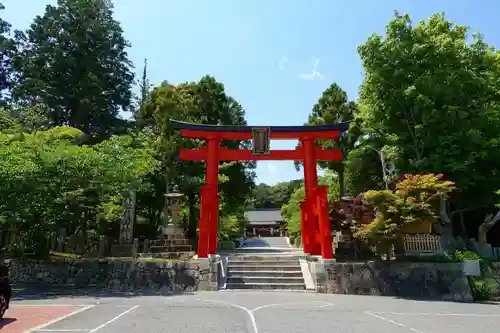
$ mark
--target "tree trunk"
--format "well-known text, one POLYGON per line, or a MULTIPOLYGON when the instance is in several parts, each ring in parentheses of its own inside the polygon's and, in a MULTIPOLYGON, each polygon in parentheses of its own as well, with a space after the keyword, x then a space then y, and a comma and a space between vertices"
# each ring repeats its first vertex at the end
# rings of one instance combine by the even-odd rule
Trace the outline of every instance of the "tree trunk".
POLYGON ((196 208, 197 201, 194 193, 190 192, 187 198, 188 208, 188 222, 187 229, 186 233, 188 238, 192 240, 193 244, 193 249, 197 248, 198 235, 197 232, 199 217, 199 212, 196 208))
POLYGON ((478 231, 478 245, 482 255, 485 255, 482 253, 486 252, 486 250, 488 246, 487 239, 487 235, 488 233, 495 225, 500 219, 500 210, 496 213, 495 217, 491 214, 485 217, 483 223, 479 226, 478 231))
POLYGON ((345 196, 345 166, 343 162, 341 162, 338 172, 339 186, 339 198, 341 198, 345 196))
POLYGON ((187 233, 188 237, 193 238, 196 236, 197 226, 197 218, 194 210, 196 201, 195 198, 194 193, 189 193, 187 196, 188 216, 187 233))
POLYGON ((467 230, 465 226, 464 220, 464 216, 463 212, 458 212, 459 216, 460 226, 461 230, 460 235, 465 236, 467 235, 467 230))
POLYGON ((452 220, 448 214, 447 203, 446 199, 441 199, 440 204, 440 208, 439 215, 442 222, 437 224, 439 230, 438 231, 440 234, 441 243, 444 249, 448 251, 452 251, 455 250, 455 244, 453 236, 452 220))

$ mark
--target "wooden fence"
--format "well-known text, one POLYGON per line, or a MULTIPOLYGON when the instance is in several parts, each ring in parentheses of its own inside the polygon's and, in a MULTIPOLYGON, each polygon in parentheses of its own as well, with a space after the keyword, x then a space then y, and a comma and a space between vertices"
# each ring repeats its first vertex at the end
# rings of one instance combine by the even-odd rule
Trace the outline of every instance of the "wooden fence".
POLYGON ((404 235, 404 249, 406 254, 428 254, 439 253, 443 251, 443 248, 441 243, 440 236, 436 235, 428 234, 417 234, 413 235, 404 235))

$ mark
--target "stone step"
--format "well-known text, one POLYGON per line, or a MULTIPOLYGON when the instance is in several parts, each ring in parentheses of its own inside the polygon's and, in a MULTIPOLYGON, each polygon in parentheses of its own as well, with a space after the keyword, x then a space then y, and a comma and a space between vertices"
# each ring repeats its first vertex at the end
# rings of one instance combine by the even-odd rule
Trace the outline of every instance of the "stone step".
POLYGON ((234 276, 232 275, 227 277, 227 283, 255 283, 259 284, 259 283, 282 284, 287 284, 291 283, 304 284, 304 280, 302 276, 298 277, 294 276, 290 277, 286 276, 286 277, 280 276, 282 277, 272 276, 247 276, 249 275, 241 276, 234 276))
POLYGON ((227 282, 226 287, 228 290, 235 289, 255 289, 266 290, 264 289, 273 290, 298 290, 305 291, 306 289, 304 283, 238 283, 240 282, 232 283, 227 282))
POLYGON ((235 251, 228 253, 228 265, 227 272, 226 289, 246 289, 257 290, 261 289, 272 290, 306 290, 305 285, 300 264, 299 259, 303 254, 294 250, 280 253, 266 251, 243 253, 235 251))
POLYGON ((151 242, 151 245, 154 246, 160 246, 179 245, 189 245, 190 243, 191 242, 187 239, 183 238, 175 239, 169 239, 161 240, 163 241, 158 240, 151 242))
POLYGON ((248 270, 236 269, 228 269, 228 278, 236 277, 237 278, 242 276, 265 277, 292 277, 303 278, 302 272, 300 269, 298 270, 282 271, 284 270, 248 270))
POLYGON ((228 271, 253 271, 251 272, 258 271, 287 271, 285 272, 294 271, 300 271, 300 265, 296 265, 290 264, 292 265, 274 264, 268 263, 264 264, 260 262, 252 263, 248 264, 248 262, 229 262, 228 267, 228 271))
POLYGON ((236 249, 233 251, 240 253, 299 253, 303 252, 295 248, 289 247, 291 248, 279 247, 241 247, 236 249))
POLYGON ((299 258, 294 256, 255 256, 251 255, 253 256, 228 256, 229 261, 245 261, 266 262, 281 262, 279 263, 286 262, 299 262, 299 258))
POLYGON ((255 257, 243 258, 238 257, 236 258, 228 258, 229 262, 240 263, 250 263, 269 264, 290 265, 299 265, 299 261, 300 262, 298 258, 259 258, 255 257))
POLYGON ((171 252, 191 252, 192 250, 192 246, 188 245, 175 245, 173 246, 150 246, 149 251, 152 253, 171 252))
POLYGON ((242 261, 231 261, 231 259, 228 263, 228 266, 238 267, 245 266, 263 266, 261 265, 269 266, 273 266, 277 268, 283 266, 291 266, 300 267, 300 265, 298 261, 283 262, 271 261, 252 261, 248 260, 242 261))
POLYGON ((283 257, 288 257, 292 256, 301 257, 305 256, 305 254, 301 252, 291 252, 293 251, 287 252, 278 253, 274 252, 240 252, 237 250, 233 250, 231 251, 226 251, 223 254, 230 256, 249 256, 270 257, 274 256, 283 257))
POLYGON ((159 252, 153 253, 149 252, 147 253, 138 253, 139 258, 142 259, 180 259, 185 260, 193 257, 196 254, 193 252, 159 252))
POLYGON ((259 291, 267 293, 271 292, 284 293, 296 292, 297 293, 308 293, 315 294, 318 292, 315 290, 308 290, 300 289, 296 290, 290 289, 261 289, 263 290, 255 289, 236 289, 232 288, 234 289, 223 289, 219 290, 219 292, 226 293, 236 292, 241 293, 245 292, 252 293, 259 292, 259 291))

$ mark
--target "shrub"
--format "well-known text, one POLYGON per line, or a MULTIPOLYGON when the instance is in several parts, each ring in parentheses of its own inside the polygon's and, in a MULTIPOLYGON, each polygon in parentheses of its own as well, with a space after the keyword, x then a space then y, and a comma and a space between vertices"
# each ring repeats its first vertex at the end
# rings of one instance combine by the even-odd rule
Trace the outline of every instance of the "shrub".
MULTIPOLYGON (((483 276, 473 277, 475 276, 467 277, 468 283, 470 287, 473 298, 477 301, 482 301, 491 300, 496 288, 496 281, 491 278, 483 276)), ((475 252, 466 250, 467 251, 456 251, 453 256, 456 260, 462 262, 466 260, 479 260, 482 275, 486 274, 487 267, 491 265, 491 261, 483 257, 479 254, 475 252)))
POLYGON ((472 297, 473 295, 474 300, 479 301, 484 301, 491 300, 496 288, 496 283, 494 279, 486 277, 480 276, 482 277, 468 277, 468 282, 471 289, 472 297))
POLYGON ((355 237, 366 240, 380 248, 388 248, 390 243, 394 240, 396 236, 405 226, 416 223, 434 223, 438 218, 439 204, 441 199, 445 199, 454 188, 454 183, 450 181, 446 181, 442 179, 442 175, 429 174, 417 175, 407 174, 401 181, 396 184, 394 190, 367 191, 364 195, 364 199, 368 205, 373 206, 375 211, 375 217, 371 223, 362 225, 355 234, 355 237))

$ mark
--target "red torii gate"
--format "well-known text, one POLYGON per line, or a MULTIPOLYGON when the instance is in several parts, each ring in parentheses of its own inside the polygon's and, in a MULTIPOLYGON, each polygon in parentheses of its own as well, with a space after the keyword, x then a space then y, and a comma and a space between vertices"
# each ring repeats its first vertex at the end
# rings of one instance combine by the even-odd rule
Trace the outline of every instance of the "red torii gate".
POLYGON ((307 126, 282 126, 260 127, 224 125, 203 125, 171 120, 171 124, 174 129, 180 130, 181 136, 190 139, 202 139, 207 141, 207 145, 198 149, 181 149, 180 154, 181 161, 206 161, 206 174, 205 185, 201 187, 200 221, 197 253, 199 258, 206 258, 210 254, 216 254, 217 247, 219 208, 218 185, 219 161, 291 160, 304 162, 304 168, 305 200, 300 203, 301 215, 302 241, 304 252, 313 255, 321 255, 325 259, 333 259, 332 240, 327 198, 328 186, 319 186, 317 180, 317 161, 330 161, 342 159, 342 154, 340 150, 326 150, 315 145, 316 139, 338 140, 341 133, 347 130, 348 124, 342 123, 331 125, 307 126), (298 139, 301 144, 294 150, 269 150, 270 139, 298 139), (226 140, 242 141, 253 139, 253 150, 241 149, 228 149, 220 146, 220 142, 226 140))

